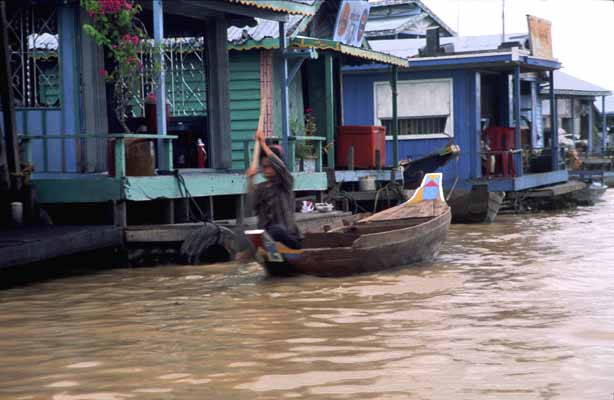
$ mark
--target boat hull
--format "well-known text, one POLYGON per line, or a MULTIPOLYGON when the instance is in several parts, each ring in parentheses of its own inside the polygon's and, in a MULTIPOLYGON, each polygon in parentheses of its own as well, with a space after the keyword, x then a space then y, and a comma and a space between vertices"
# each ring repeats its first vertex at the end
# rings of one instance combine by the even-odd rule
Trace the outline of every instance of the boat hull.
POLYGON ((501 207, 505 194, 501 192, 489 192, 487 185, 476 185, 470 190, 456 189, 448 200, 448 202, 452 210, 453 219, 453 223, 490 223, 494 221, 501 207))
POLYGON ((579 191, 573 193, 574 200, 578 203, 582 205, 589 205, 593 204, 598 201, 599 201, 608 188, 608 185, 596 184, 588 184, 587 187, 579 191))
POLYGON ((261 264, 270 276, 290 276, 302 274, 320 276, 344 276, 362 273, 378 271, 410 265, 418 262, 431 260, 438 254, 441 244, 446 240, 451 219, 450 210, 425 222, 405 227, 398 227, 398 220, 396 229, 380 232, 361 235, 351 246, 345 247, 321 248, 306 249, 295 259, 282 262, 262 262, 261 264))

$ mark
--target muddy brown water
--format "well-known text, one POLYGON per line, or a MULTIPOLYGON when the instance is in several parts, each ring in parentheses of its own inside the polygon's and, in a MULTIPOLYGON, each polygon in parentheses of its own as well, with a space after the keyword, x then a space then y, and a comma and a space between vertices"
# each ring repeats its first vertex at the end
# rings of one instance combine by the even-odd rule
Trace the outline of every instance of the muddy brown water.
POLYGON ((279 280, 267 279, 258 266, 217 265, 108 270, 91 275, 71 276, 0 291, 0 398, 75 400, 102 399, 485 399, 613 399, 614 384, 614 189, 596 206, 563 212, 524 216, 504 216, 492 225, 452 225, 449 239, 437 261, 394 271, 340 279, 302 278, 279 280))

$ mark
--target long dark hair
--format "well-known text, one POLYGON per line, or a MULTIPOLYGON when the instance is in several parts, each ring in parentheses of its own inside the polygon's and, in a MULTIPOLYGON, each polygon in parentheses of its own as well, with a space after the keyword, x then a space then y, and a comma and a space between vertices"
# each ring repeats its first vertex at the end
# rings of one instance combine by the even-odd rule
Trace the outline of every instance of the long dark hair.
MULTIPOLYGON (((282 148, 279 145, 275 144, 270 144, 269 147, 272 152, 283 162, 285 163, 285 160, 282 148)), ((263 151, 261 151, 259 160, 260 162, 265 158, 267 157, 266 153, 263 151)))

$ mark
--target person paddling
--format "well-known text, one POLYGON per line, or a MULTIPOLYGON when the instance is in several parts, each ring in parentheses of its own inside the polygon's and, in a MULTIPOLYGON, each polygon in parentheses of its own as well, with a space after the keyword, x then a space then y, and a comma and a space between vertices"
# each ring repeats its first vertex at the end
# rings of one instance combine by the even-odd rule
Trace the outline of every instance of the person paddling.
POLYGON ((266 180, 258 184, 254 185, 254 177, 259 171, 258 164, 254 163, 247 169, 246 173, 248 184, 249 201, 258 218, 258 228, 266 230, 273 240, 281 243, 292 249, 301 249, 300 233, 295 221, 295 201, 293 189, 293 178, 283 160, 283 154, 280 146, 268 145, 263 131, 259 129, 256 133, 255 138, 254 160, 259 160, 262 174, 266 180))

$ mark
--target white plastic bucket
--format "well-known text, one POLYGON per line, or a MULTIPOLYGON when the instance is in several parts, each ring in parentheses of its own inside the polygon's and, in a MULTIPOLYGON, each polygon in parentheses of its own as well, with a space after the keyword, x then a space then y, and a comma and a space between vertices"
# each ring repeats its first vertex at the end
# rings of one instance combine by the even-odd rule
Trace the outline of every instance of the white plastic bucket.
POLYGON ((23 223, 23 204, 20 202, 13 202, 10 204, 11 214, 11 219, 14 223, 19 225, 23 223))
POLYGON ((375 177, 369 176, 365 176, 367 177, 361 177, 359 180, 359 185, 360 191, 375 191, 376 189, 376 182, 375 177))

